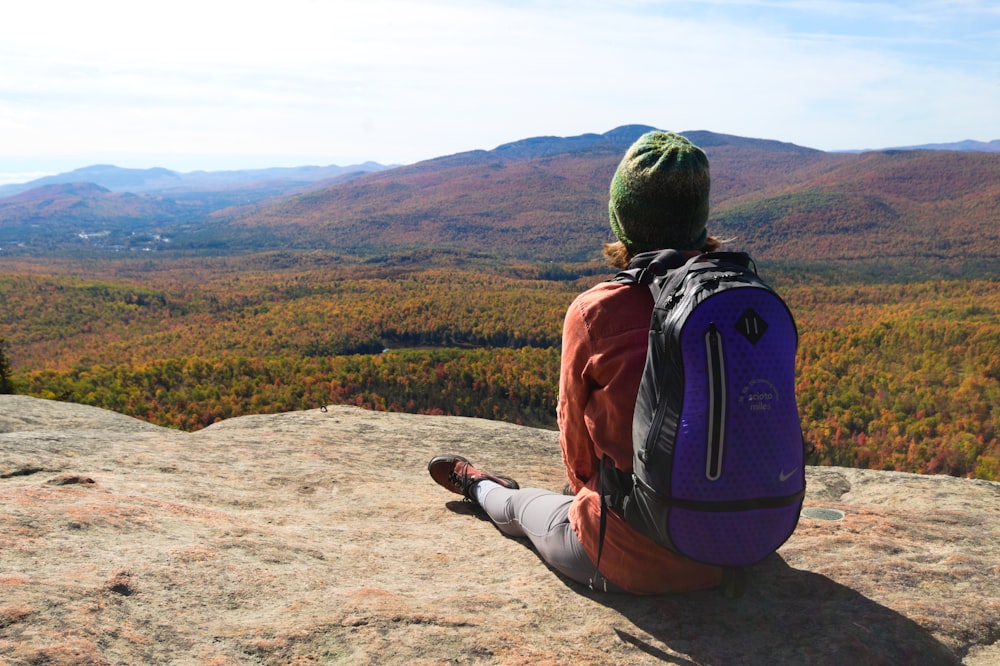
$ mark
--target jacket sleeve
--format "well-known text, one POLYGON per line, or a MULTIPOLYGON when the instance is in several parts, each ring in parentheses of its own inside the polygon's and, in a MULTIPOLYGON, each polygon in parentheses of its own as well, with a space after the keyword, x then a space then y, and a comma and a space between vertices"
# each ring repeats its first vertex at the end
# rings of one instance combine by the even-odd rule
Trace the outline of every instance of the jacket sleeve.
POLYGON ((557 414, 562 455, 571 489, 575 495, 594 476, 599 465, 585 418, 586 409, 594 384, 588 373, 593 355, 589 329, 582 313, 579 297, 570 307, 564 320, 557 414))

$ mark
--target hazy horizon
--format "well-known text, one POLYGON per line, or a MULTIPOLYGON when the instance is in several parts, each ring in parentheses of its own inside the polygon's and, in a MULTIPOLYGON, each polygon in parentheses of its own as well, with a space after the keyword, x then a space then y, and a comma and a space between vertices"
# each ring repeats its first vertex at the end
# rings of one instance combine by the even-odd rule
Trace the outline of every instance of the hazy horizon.
POLYGON ((547 0, 529 3, 519 0, 289 0, 279 6, 259 0, 174 1, 169 7, 118 0, 39 0, 4 8, 0 34, 0 173, 7 182, 104 163, 129 168, 163 167, 180 172, 362 163, 403 164, 538 136, 571 136, 639 123, 678 131, 704 129, 719 133, 778 140, 831 152, 999 138, 1000 4, 989 0, 816 0, 547 0))

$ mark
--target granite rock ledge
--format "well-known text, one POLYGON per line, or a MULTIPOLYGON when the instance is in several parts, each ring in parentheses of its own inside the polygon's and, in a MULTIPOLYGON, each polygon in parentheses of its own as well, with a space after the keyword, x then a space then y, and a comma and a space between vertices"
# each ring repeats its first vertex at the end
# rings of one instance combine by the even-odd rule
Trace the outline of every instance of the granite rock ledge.
POLYGON ((806 508, 842 511, 842 520, 803 517, 795 534, 778 553, 753 568, 747 595, 733 602, 714 591, 650 598, 598 595, 556 576, 522 542, 505 538, 465 504, 435 485, 426 474, 426 461, 436 453, 455 452, 528 485, 561 489, 563 482, 556 433, 491 421, 372 412, 346 407, 231 419, 192 434, 171 430, 95 408, 17 396, 0 397, 0 664, 610 664, 1000 664, 1000 483, 839 468, 809 468, 806 508))

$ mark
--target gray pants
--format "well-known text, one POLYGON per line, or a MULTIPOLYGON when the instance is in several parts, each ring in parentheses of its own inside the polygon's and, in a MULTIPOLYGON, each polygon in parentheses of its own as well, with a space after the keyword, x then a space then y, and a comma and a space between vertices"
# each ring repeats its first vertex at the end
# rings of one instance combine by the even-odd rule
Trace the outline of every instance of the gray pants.
POLYGON ((478 501, 493 523, 507 536, 528 539, 544 562, 570 579, 599 590, 609 592, 623 591, 596 572, 594 563, 589 557, 569 523, 568 513, 574 497, 536 488, 512 490, 485 481, 478 501))

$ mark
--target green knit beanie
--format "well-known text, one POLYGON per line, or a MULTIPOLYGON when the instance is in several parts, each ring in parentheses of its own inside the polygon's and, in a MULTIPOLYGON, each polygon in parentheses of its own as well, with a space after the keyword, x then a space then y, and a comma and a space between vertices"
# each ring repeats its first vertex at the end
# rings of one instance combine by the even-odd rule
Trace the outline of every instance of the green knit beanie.
POLYGON ((707 239, 706 225, 709 212, 710 175, 708 159, 703 151, 678 134, 656 131, 651 131, 640 137, 626 152, 611 181, 609 208, 611 227, 617 238, 635 253, 661 249, 695 250, 701 248, 707 239))

